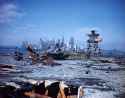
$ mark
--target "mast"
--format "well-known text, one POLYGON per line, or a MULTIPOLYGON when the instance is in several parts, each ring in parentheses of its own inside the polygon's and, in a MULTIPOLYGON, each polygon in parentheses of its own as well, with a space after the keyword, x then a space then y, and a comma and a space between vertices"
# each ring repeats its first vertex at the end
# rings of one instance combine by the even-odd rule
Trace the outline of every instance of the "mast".
POLYGON ((87 56, 88 58, 92 56, 95 56, 93 57, 97 56, 101 56, 102 54, 100 46, 99 48, 99 43, 103 40, 100 38, 100 34, 96 33, 95 30, 92 30, 90 34, 88 34, 88 38, 89 37, 87 41, 87 56))

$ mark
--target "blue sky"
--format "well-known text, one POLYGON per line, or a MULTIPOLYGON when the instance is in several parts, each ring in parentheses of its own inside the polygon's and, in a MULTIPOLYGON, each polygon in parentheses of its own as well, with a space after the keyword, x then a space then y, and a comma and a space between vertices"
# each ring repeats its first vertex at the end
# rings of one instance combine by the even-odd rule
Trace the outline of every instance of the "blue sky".
POLYGON ((93 29, 94 29, 99 33, 100 33, 103 40, 102 44, 101 44, 104 49, 116 49, 125 50, 125 12, 124 14, 125 6, 125 0, 0 0, 0 45, 21 45, 21 42, 25 40, 35 43, 39 43, 38 42, 40 38, 47 39, 52 39, 56 38, 56 39, 60 38, 64 36, 67 41, 70 37, 74 37, 79 44, 84 46, 87 44, 85 44, 87 37, 87 33, 88 33, 93 29))

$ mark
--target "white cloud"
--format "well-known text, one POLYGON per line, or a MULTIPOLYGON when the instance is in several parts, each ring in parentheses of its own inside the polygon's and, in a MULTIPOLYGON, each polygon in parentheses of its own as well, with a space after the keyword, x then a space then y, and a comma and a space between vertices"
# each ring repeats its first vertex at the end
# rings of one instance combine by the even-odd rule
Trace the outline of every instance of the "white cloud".
POLYGON ((20 16, 22 16, 22 14, 18 9, 16 5, 11 3, 6 3, 0 6, 0 22, 1 24, 6 23, 8 23, 20 16))

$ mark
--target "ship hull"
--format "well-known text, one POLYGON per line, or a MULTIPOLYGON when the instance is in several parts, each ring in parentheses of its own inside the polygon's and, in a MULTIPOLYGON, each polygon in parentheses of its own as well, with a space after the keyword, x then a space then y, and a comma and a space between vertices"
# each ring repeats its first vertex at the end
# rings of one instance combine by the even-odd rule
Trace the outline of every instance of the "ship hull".
POLYGON ((48 53, 48 56, 50 56, 57 60, 64 60, 68 58, 70 56, 68 54, 60 53, 48 53))

